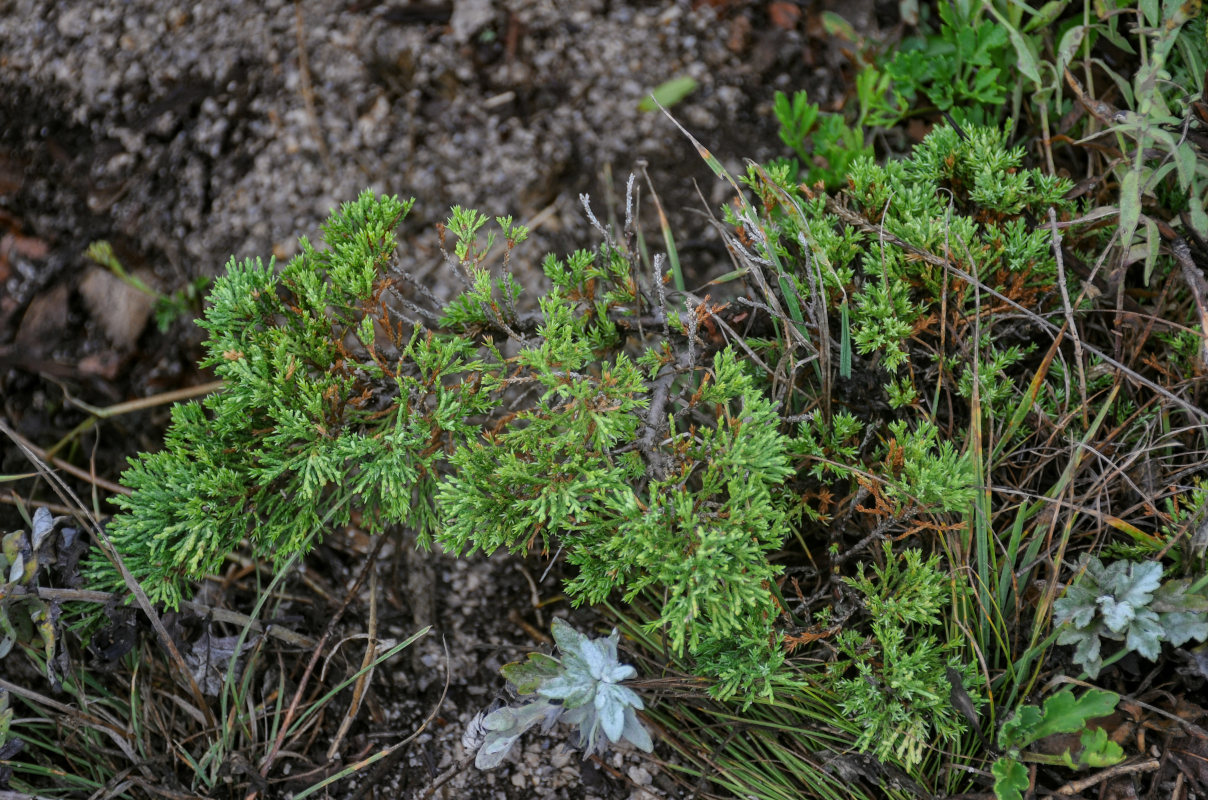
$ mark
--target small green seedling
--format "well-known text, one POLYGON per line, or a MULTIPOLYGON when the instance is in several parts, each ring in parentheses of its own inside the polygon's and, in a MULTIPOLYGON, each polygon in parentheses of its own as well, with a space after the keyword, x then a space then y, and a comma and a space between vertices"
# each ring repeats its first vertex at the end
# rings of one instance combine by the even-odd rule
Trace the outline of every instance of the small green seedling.
POLYGON ((1095 688, 1077 698, 1071 689, 1066 688, 1048 698, 1042 708, 1030 705, 1020 706, 1012 718, 1006 721, 999 730, 998 745, 1005 753, 992 764, 995 796, 1000 800, 1022 800, 1023 794, 1029 787, 1028 771, 1022 762, 1062 765, 1072 769, 1112 766, 1124 758, 1120 745, 1108 739, 1106 731, 1100 727, 1088 727, 1088 721, 1112 714, 1120 698, 1117 694, 1095 688), (1081 748, 1075 755, 1068 748, 1058 756, 1022 752, 1024 748, 1050 735, 1081 732, 1081 748))
POLYGON ((808 184, 819 182, 832 189, 845 185, 850 164, 860 156, 873 157, 872 148, 865 145, 862 124, 849 125, 842 114, 822 112, 818 103, 810 103, 806 92, 802 90, 794 93, 791 99, 782 92, 775 92, 774 112, 780 124, 780 139, 795 152, 799 165, 799 179, 808 184))
POLYGON ((866 576, 862 564, 857 578, 844 580, 861 593, 870 617, 869 632, 848 627, 836 639, 842 658, 831 665, 830 678, 845 716, 857 720, 863 732, 855 746, 862 751, 872 750, 879 760, 894 755, 911 767, 921 762, 930 742, 956 743, 969 726, 967 717, 952 702, 954 695, 967 697, 972 716, 985 701, 981 691, 981 678, 973 666, 963 662, 952 640, 942 641, 935 633, 944 606, 950 599, 950 586, 936 555, 926 560, 920 550, 908 549, 895 558, 891 543, 885 542, 885 568, 873 566, 874 573, 866 576))

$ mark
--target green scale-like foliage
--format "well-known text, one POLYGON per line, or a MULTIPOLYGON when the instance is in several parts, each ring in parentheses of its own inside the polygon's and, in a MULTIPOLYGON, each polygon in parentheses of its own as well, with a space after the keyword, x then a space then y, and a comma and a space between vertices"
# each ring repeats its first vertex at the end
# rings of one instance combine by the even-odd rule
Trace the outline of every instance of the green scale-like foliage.
MULTIPOLYGON (((137 459, 123 478, 134 494, 119 501, 125 513, 116 517, 108 530, 133 575, 143 583, 152 599, 173 606, 180 601, 183 580, 211 573, 246 536, 261 554, 280 560, 309 549, 323 529, 348 522, 354 510, 365 510, 362 522, 373 533, 392 523, 412 524, 427 535, 434 512, 424 487, 431 485, 434 454, 425 452, 435 440, 465 438, 478 429, 464 419, 491 409, 482 387, 454 379, 477 366, 473 344, 454 337, 434 339, 392 328, 403 355, 390 364, 375 345, 376 330, 386 328, 375 305, 395 243, 394 230, 411 205, 365 195, 333 217, 323 229, 330 249, 318 251, 303 240, 300 254, 279 272, 257 261, 231 262, 226 275, 215 284, 204 326, 211 333, 206 362, 225 382, 225 390, 202 401, 176 406, 163 451, 137 459)), ((111 576, 109 565, 97 561, 93 572, 111 576)))
MULTIPOLYGON (((395 229, 411 205, 366 194, 337 212, 324 228, 324 250, 303 241, 300 254, 279 271, 258 261, 233 262, 214 288, 203 326, 209 332, 207 364, 226 382, 221 393, 176 408, 163 451, 136 459, 123 478, 132 491, 108 529, 115 546, 153 601, 176 607, 188 582, 214 572, 242 541, 278 563, 310 549, 324 532, 354 519, 371 534, 399 524, 416 530, 424 547, 434 538, 451 551, 525 550, 536 542, 549 554, 560 550, 577 570, 566 589, 574 601, 600 602, 618 590, 629 600, 644 592, 666 601, 651 628, 665 628, 674 651, 761 649, 775 665, 774 606, 768 583, 778 572, 767 559, 785 537, 785 511, 772 490, 792 473, 776 410, 729 349, 685 359, 687 323, 673 319, 645 331, 627 321, 651 301, 637 292, 629 257, 614 244, 543 264, 552 286, 534 319, 515 310, 520 288, 510 276, 495 277, 481 264, 494 239, 479 240, 486 217, 455 207, 445 231, 457 237, 452 257, 468 289, 445 308, 421 315, 429 324, 405 320, 405 310, 416 307, 396 285, 405 280, 394 265, 395 229), (656 384, 661 386, 660 413, 648 414, 656 384)), ((120 585, 114 566, 97 556, 89 566, 95 586, 120 585)), ((509 253, 526 231, 500 218, 509 253)))
MULTIPOLYGON (((847 378, 853 354, 865 357, 870 366, 886 370, 891 380, 884 384, 886 398, 893 409, 916 404, 923 390, 917 379, 937 356, 938 330, 959 318, 967 339, 972 340, 974 319, 985 329, 973 348, 951 338, 944 345, 963 352, 944 356, 943 367, 958 376, 957 392, 966 399, 972 398, 975 360, 982 403, 994 414, 1009 408, 1012 378, 1022 371, 1014 368, 1031 352, 1031 344, 1001 347, 985 332, 994 319, 985 308, 1008 308, 1003 297, 1032 309, 1042 300, 1059 308, 1058 271, 1047 215, 1050 207, 1064 217, 1075 209, 1064 197, 1070 182, 1022 166, 1024 152, 1006 145, 1010 132, 973 126, 965 131, 939 127, 917 146, 909 159, 879 164, 864 155, 852 162, 845 194, 830 201, 790 182, 787 169, 752 167, 744 181, 762 202, 766 241, 757 242, 759 254, 775 264, 795 265, 792 288, 807 304, 843 314, 841 375, 847 378), (955 277, 943 260, 967 274, 973 281, 955 277), (1001 296, 974 289, 978 282, 1001 296), (911 341, 928 343, 911 352, 911 341)), ((732 211, 728 219, 739 226, 750 223, 732 211)))
MULTIPOLYGON (((441 237, 453 237, 449 261, 466 290, 442 308, 397 265, 395 231, 411 204, 365 194, 332 216, 319 249, 303 241, 300 254, 279 271, 256 261, 235 262, 215 284, 203 326, 210 332, 206 362, 227 384, 215 396, 177 408, 163 451, 138 458, 123 478, 133 491, 108 531, 130 570, 155 601, 177 606, 187 582, 211 574, 245 539, 257 555, 281 562, 309 550, 326 531, 354 520, 371 534, 402 525, 456 553, 537 548, 570 564, 566 590, 573 602, 600 603, 614 595, 647 609, 646 630, 661 632, 671 653, 689 653, 719 696, 771 697, 773 687, 793 684, 777 624, 780 549, 802 513, 817 518, 796 489, 804 482, 874 480, 886 508, 898 515, 949 515, 967 510, 975 480, 970 463, 929 418, 888 420, 881 446, 864 453, 867 420, 811 402, 791 438, 783 389, 739 349, 707 344, 697 327, 713 321, 700 307, 675 312, 657 286, 642 286, 637 243, 607 233, 601 248, 543 261, 549 287, 534 311, 519 311, 520 286, 505 270, 496 276, 484 264, 499 233, 482 236, 487 217, 455 206, 441 237)), ((758 234, 753 242, 732 241, 735 252, 776 269, 761 298, 788 311, 803 339, 815 335, 823 303, 844 325, 840 373, 850 369, 852 349, 887 369, 886 391, 898 406, 918 405, 911 343, 924 316, 936 313, 943 269, 836 217, 822 199, 809 199, 778 169, 753 167, 747 182, 760 196, 759 218, 746 206, 736 224, 758 234)), ((1031 224, 1049 202, 1063 209, 1064 184, 1019 168, 1021 153, 1004 148, 1001 133, 976 129, 964 140, 948 129, 933 133, 909 162, 880 167, 863 158, 851 167, 849 206, 916 248, 945 256, 990 284, 1011 291, 1044 291, 1054 280, 1055 266, 1045 231, 1031 224)), ((1019 358, 1006 351, 978 374, 987 396, 1019 358)), ((774 364, 783 357, 788 341, 750 339, 740 346, 774 364)), ((526 230, 500 217, 504 267, 526 230)), ((114 567, 97 556, 89 568, 98 587, 119 586, 114 567)), ((803 377, 787 400, 793 413, 816 388, 803 377)), ((976 312, 973 294, 965 284, 948 304, 976 312)))

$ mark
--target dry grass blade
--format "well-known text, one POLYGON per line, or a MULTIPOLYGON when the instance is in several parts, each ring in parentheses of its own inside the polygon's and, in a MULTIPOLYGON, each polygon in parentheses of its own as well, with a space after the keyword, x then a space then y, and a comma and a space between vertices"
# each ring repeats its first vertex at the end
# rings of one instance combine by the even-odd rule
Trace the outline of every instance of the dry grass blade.
MULTIPOLYGON (((268 753, 260 764, 259 775, 266 779, 280 752, 307 689, 308 683, 321 657, 324 647, 334 632, 335 627, 349 607, 371 570, 375 569, 377 557, 386 540, 386 536, 379 536, 376 541, 361 570, 345 594, 344 600, 328 624, 304 670, 283 721, 268 753)), ((247 800, 251 800, 259 794, 254 790, 247 795, 247 800)))
MULTIPOLYGON (((654 201, 659 220, 661 232, 663 236, 675 288, 679 292, 686 292, 686 287, 671 227, 666 215, 661 201, 643 164, 641 168, 654 201)), ((656 275, 656 280, 660 277, 656 275)))
MULTIPOLYGON (((143 760, 138 758, 134 748, 133 736, 125 730, 123 725, 110 720, 105 720, 45 695, 22 687, 0 678, 0 688, 39 706, 56 711, 74 723, 96 730, 110 739, 132 763, 139 763, 143 760)), ((143 768, 148 777, 152 776, 151 771, 144 764, 143 768)))
MULTIPOLYGON (((73 510, 70 506, 46 501, 28 501, 23 498, 15 491, 10 491, 0 495, 0 502, 24 508, 45 508, 58 516, 73 516, 73 510)), ((4 476, 15 480, 30 477, 35 477, 39 474, 35 472, 26 475, 4 476)))
POLYGON ((74 428, 46 452, 47 456, 53 456, 79 435, 94 426, 97 421, 116 417, 131 413, 187 400, 207 395, 223 389, 224 381, 214 381, 208 383, 162 393, 152 396, 124 402, 105 407, 97 407, 84 402, 68 393, 64 394, 67 402, 91 415, 89 419, 82 422, 74 428))
POLYGON ((1057 226, 1056 208, 1049 206, 1049 219, 1052 238, 1052 248, 1056 259, 1058 284, 1060 289, 1066 321, 1066 328, 1069 332, 1074 345, 1075 360, 1079 379, 1083 427, 1087 426, 1089 422, 1087 407, 1088 401, 1086 375, 1082 343, 1075 320, 1066 283, 1066 274, 1062 249, 1062 238, 1057 226))
POLYGON ((325 755, 329 761, 335 758, 350 726, 358 714, 366 693, 366 689, 374 674, 373 664, 377 649, 377 629, 378 625, 377 598, 377 572, 373 569, 370 573, 369 600, 369 624, 366 647, 361 666, 361 675, 355 683, 348 709, 325 755))
POLYGON ((27 455, 32 456, 43 462, 47 462, 81 480, 105 490, 113 494, 130 495, 130 490, 125 487, 86 471, 39 448, 10 429, 3 430, 27 455))
MULTIPOLYGON (((442 643, 445 652, 446 676, 441 696, 423 722, 411 735, 382 752, 379 756, 386 760, 373 772, 351 796, 348 800, 361 800, 378 782, 390 767, 405 752, 401 749, 427 728, 443 704, 447 694, 451 679, 451 664, 447 643, 442 637, 442 643)), ((427 788, 416 793, 417 798, 427 797, 455 775, 457 771, 464 769, 473 758, 472 754, 456 770, 452 769, 447 773, 448 777, 440 776, 427 788)))
POLYGON ((1075 781, 1071 781, 1055 791, 1056 796, 1075 796, 1096 785, 1120 776, 1155 771, 1159 769, 1162 763, 1159 759, 1151 758, 1139 761, 1123 763, 1100 771, 1094 775, 1075 781))
MULTIPOLYGON (((347 689, 349 685, 362 678, 380 664, 400 652, 430 631, 430 627, 425 627, 405 640, 394 645, 348 679, 336 686, 319 699, 299 717, 294 726, 297 736, 313 720, 318 718, 316 711, 323 708, 339 693, 347 689)), ((439 707, 439 701, 428 719, 411 735, 404 740, 369 757, 361 760, 325 778, 294 796, 296 798, 302 798, 336 781, 343 779, 388 756, 412 740, 425 728, 439 707)), ((324 766, 312 771, 316 773, 325 771, 324 766)), ((280 780, 294 780, 298 776, 294 775, 280 780)))
POLYGON ((1004 430, 990 455, 989 462, 992 468, 997 464, 1001 454, 1036 403, 1044 385, 1054 358, 1057 353, 1064 336, 1064 327, 1055 337, 1032 378, 1021 402, 1018 403, 1004 430))

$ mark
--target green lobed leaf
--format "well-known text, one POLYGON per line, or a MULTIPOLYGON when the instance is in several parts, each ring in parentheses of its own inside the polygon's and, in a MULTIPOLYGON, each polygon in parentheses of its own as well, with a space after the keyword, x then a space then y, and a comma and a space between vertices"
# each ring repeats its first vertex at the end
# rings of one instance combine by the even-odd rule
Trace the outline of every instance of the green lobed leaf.
POLYGON ((1162 627, 1166 641, 1175 646, 1180 646, 1192 640, 1203 642, 1208 638, 1208 616, 1203 613, 1193 613, 1173 612, 1160 615, 1162 627))
POLYGON ((1104 622, 1110 631, 1121 633, 1128 629, 1136 616, 1136 611, 1130 603, 1118 601, 1110 596, 1105 596, 1099 599, 1100 611, 1104 622))
POLYGON ((1120 602, 1130 604, 1134 609, 1148 605, 1153 596, 1153 592, 1161 585, 1163 570, 1160 562, 1121 562, 1114 563, 1122 565, 1118 586, 1114 588, 1120 602))
POLYGON ((998 738, 999 746, 1004 749, 1018 749, 1029 743, 1031 734, 1039 725, 1042 719, 1040 707, 1025 704, 1017 709, 1010 719, 1003 723, 999 731, 998 738))
MULTIPOLYGON (((1110 740, 1106 730, 1100 727, 1083 731, 1080 741, 1083 749, 1079 754, 1077 764, 1072 766, 1100 768, 1115 765, 1124 759, 1124 754, 1121 746, 1117 743, 1110 740)), ((1068 750, 1065 755, 1068 764, 1068 750)))
POLYGON ((1080 697, 1076 697, 1071 689, 1066 688, 1051 696, 1044 702, 1042 715, 1040 720, 1031 733, 1028 743, 1052 734, 1076 732, 1083 729, 1088 720, 1111 715, 1120 699, 1118 694, 1098 689, 1090 689, 1080 697))
MULTIPOLYGON (((1097 677, 1102 665, 1101 646, 1101 640, 1097 630, 1082 633, 1081 638, 1077 639, 1077 646, 1072 660, 1076 663, 1082 665, 1092 679, 1097 677)), ((1067 641, 1063 643, 1069 644, 1074 642, 1067 641)))
POLYGON ((1160 619, 1157 614, 1145 607, 1139 611, 1129 626, 1125 641, 1127 649, 1132 650, 1149 660, 1156 660, 1160 654, 1161 644, 1165 635, 1160 619))
POLYGON ((1189 580, 1178 580, 1168 581, 1154 592, 1153 600, 1150 606, 1154 611, 1161 613, 1170 613, 1175 612, 1191 614, 1208 614, 1208 595, 1187 591, 1191 584, 1189 580))
POLYGON ((1058 624, 1068 623, 1077 628, 1086 628, 1099 611, 1096 601, 1096 593, 1086 586, 1076 584, 1068 587, 1065 595, 1054 602, 1055 620, 1058 624))
POLYGON ((1023 794, 1030 786, 1028 771, 1026 767, 1015 759, 1008 757, 1000 757, 991 765, 991 771, 995 779, 994 790, 998 800, 1022 800, 1023 794))

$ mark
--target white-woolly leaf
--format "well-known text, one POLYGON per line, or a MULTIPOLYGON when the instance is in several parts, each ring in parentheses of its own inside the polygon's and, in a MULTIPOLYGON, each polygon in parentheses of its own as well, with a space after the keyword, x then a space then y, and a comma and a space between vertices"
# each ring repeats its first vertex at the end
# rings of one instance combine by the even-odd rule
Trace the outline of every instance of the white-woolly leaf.
POLYGON ((1142 609, 1129 627, 1125 643, 1127 648, 1136 652, 1149 660, 1156 660, 1159 656, 1163 634, 1163 630, 1157 615, 1148 609, 1142 609))
POLYGON ((591 680, 589 676, 578 674, 565 673, 545 681, 537 692, 546 698, 562 700, 565 706, 569 708, 574 708, 591 700, 595 691, 595 682, 591 680))
POLYGON ((633 666, 624 664, 615 664, 602 675, 602 679, 611 683, 619 683, 623 681, 636 676, 637 672, 633 666))
POLYGON ((480 727, 488 732, 475 760, 477 766, 487 769, 500 763, 519 735, 542 720, 546 731, 557 721, 577 726, 580 745, 588 752, 602 752, 609 742, 618 742, 623 738, 648 751, 653 747, 649 734, 638 722, 635 711, 644 707, 641 697, 619 682, 637 674, 634 668, 617 661, 618 632, 614 630, 608 638, 589 639, 559 619, 554 619, 553 635, 562 653, 561 661, 545 656, 533 659, 527 664, 508 665, 512 673, 533 684, 532 688, 541 699, 518 708, 501 708, 482 718, 480 727))
POLYGON ((1110 631, 1119 633, 1125 631, 1129 625, 1134 619, 1136 614, 1133 606, 1128 603, 1118 601, 1110 595, 1105 595, 1098 600, 1104 622, 1110 631))
POLYGON ((1161 564, 1157 562, 1142 562, 1130 564, 1126 574, 1128 575, 1128 586, 1124 592, 1117 595, 1118 599, 1136 608, 1147 605, 1152 598, 1152 593, 1160 586, 1163 572, 1161 564))
POLYGON ((484 770, 491 769, 497 766, 504 760, 519 737, 519 734, 503 736, 488 736, 487 740, 478 751, 475 757, 475 766, 479 769, 484 770))
POLYGON ((1160 615, 1162 627, 1166 640, 1176 647, 1182 645, 1191 640, 1204 641, 1208 638, 1208 616, 1201 614, 1174 612, 1160 615))
POLYGON ((577 652, 581 642, 585 641, 587 638, 561 619, 556 617, 553 621, 551 631, 556 643, 562 652, 567 654, 577 652))
POLYGON ((561 713, 561 708, 541 699, 516 708, 502 707, 485 716, 481 721, 481 725, 487 732, 475 758, 475 765, 480 769, 490 769, 501 763, 521 735, 539 722, 545 720, 552 714, 556 715, 561 713))
MULTIPOLYGON (((586 664, 591 677, 598 680, 603 678, 605 672, 610 666, 610 661, 605 650, 598 641, 584 639, 579 646, 578 652, 586 664)), ((611 660, 615 662, 615 658, 611 660)))
POLYGON ((625 724, 622 736, 644 752, 651 752, 654 747, 649 733, 637 718, 635 711, 631 708, 625 710, 625 724))
POLYGON ((605 689, 597 692, 595 699, 595 707, 600 720, 601 726, 605 734, 612 742, 620 741, 624 727, 624 714, 626 706, 605 689))

